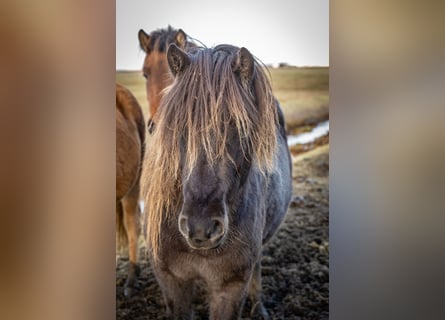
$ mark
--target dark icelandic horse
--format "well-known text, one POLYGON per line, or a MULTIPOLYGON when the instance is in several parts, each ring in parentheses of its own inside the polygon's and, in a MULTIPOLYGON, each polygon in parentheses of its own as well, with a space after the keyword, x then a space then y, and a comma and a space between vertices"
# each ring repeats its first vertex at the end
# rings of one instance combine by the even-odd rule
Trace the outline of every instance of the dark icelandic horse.
POLYGON ((145 125, 142 111, 136 99, 129 90, 116 83, 116 228, 118 244, 118 250, 128 246, 129 261, 130 261, 128 272, 127 280, 125 284, 125 295, 130 295, 137 282, 137 276, 139 268, 137 264, 138 256, 138 241, 140 233, 140 210, 138 206, 140 190, 140 179, 145 139, 145 125))
POLYGON ((168 28, 155 30, 148 34, 142 29, 139 30, 138 37, 141 49, 146 53, 142 70, 143 75, 146 79, 146 87, 147 99, 149 104, 150 118, 148 121, 148 131, 152 133, 154 126, 156 114, 163 94, 163 90, 173 82, 173 77, 169 69, 166 56, 166 52, 168 47, 171 43, 175 43, 179 47, 186 50, 190 47, 194 47, 196 45, 189 40, 185 32, 181 29, 175 29, 170 26, 166 27, 168 28))
POLYGON ((222 45, 211 48, 195 48, 185 52, 172 43, 167 52, 168 63, 175 80, 162 99, 152 142, 144 160, 144 167, 141 179, 145 209, 144 231, 153 270, 164 295, 168 317, 175 319, 193 319, 191 307, 195 281, 199 279, 205 281, 208 291, 210 319, 236 319, 240 317, 245 299, 249 295, 253 306, 251 313, 267 319, 268 315, 261 301, 261 273, 260 262, 263 245, 271 238, 284 218, 291 196, 291 166, 282 112, 261 66, 245 48, 222 45))

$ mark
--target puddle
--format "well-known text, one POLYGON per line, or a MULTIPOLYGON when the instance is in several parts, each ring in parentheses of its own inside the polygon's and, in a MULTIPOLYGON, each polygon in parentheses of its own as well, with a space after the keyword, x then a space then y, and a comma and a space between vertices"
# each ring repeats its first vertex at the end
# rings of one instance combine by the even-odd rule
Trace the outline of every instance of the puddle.
POLYGON ((297 144, 303 144, 314 141, 316 139, 324 135, 329 132, 329 119, 328 121, 322 122, 312 129, 312 131, 303 133, 296 135, 292 135, 288 136, 288 146, 294 145, 297 144))

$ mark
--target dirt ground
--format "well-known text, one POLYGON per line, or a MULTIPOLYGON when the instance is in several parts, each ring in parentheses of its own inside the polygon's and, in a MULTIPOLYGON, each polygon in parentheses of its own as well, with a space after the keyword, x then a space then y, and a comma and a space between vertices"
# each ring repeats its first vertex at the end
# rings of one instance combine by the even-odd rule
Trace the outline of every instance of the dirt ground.
MULTIPOLYGON (((328 319, 329 303, 329 242, 328 238, 329 212, 329 136, 310 146, 293 150, 293 197, 285 220, 273 239, 265 247, 262 260, 263 292, 263 302, 272 319, 310 319, 319 320, 328 319)), ((158 319, 165 319, 165 308, 161 293, 144 253, 144 248, 141 248, 141 273, 139 279, 140 291, 130 298, 124 296, 123 291, 126 275, 126 265, 128 261, 125 257, 119 258, 116 269, 116 318, 121 320, 158 319)), ((208 319, 206 304, 201 292, 194 302, 195 319, 208 319)), ((249 319, 250 303, 247 299, 242 318, 249 319)))

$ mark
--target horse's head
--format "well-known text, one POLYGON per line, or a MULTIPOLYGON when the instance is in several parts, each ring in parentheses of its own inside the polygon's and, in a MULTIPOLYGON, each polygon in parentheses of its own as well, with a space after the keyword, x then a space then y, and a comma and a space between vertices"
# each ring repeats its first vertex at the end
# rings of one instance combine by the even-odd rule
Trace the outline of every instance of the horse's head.
MULTIPOLYGON (((229 83, 223 85, 227 79, 222 79, 225 75, 217 69, 230 59, 230 64, 226 63, 229 68, 235 82, 230 85, 249 92, 254 69, 254 58, 247 49, 242 48, 232 52, 218 52, 207 56, 208 60, 203 56, 193 56, 188 54, 173 44, 168 47, 167 58, 173 76, 178 77, 189 68, 189 75, 195 75, 195 79, 178 79, 178 81, 189 81, 193 85, 186 91, 197 96, 194 102, 185 96, 184 105, 195 109, 186 128, 188 135, 183 135, 181 141, 182 187, 183 201, 178 220, 179 231, 192 249, 211 249, 220 246, 225 239, 229 229, 229 212, 233 206, 234 199, 239 196, 240 189, 247 178, 252 160, 252 156, 247 137, 243 137, 242 130, 229 112, 222 112, 217 108, 229 110, 235 105, 229 105, 231 99, 225 99, 222 95, 230 94, 230 87, 225 88, 229 83)), ((247 104, 254 102, 247 97, 237 96, 238 104, 247 104)))
POLYGON ((162 99, 155 129, 150 146, 154 148, 147 153, 144 161, 143 188, 146 193, 147 234, 148 242, 156 257, 159 247, 161 235, 160 231, 165 222, 176 223, 181 234, 190 248, 204 250, 221 247, 228 238, 236 237, 237 230, 232 227, 236 223, 239 198, 246 196, 245 191, 253 169, 257 174, 265 174, 272 166, 277 143, 277 110, 269 82, 261 67, 247 49, 223 44, 214 48, 191 48, 186 51, 171 43, 166 54, 167 62, 174 80, 162 99))
POLYGON ((148 122, 148 128, 151 133, 154 124, 153 119, 155 118, 162 96, 162 92, 166 87, 172 83, 173 79, 170 73, 166 58, 166 51, 169 44, 174 43, 180 47, 185 49, 187 37, 183 30, 180 29, 176 30, 169 26, 167 29, 162 29, 156 30, 149 34, 145 33, 143 29, 139 30, 138 35, 140 46, 146 54, 143 66, 143 75, 146 79, 146 87, 147 99, 149 104, 150 118, 148 122))

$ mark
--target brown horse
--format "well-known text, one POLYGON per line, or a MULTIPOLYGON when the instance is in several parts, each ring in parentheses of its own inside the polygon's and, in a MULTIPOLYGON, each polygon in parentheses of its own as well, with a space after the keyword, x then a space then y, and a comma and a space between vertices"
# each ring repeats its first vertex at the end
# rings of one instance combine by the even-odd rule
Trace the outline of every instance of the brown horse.
POLYGON ((148 129, 151 134, 154 127, 154 121, 163 94, 163 90, 173 82, 173 77, 169 69, 166 57, 166 50, 171 43, 175 43, 179 47, 183 49, 187 49, 196 45, 192 42, 188 41, 188 37, 182 29, 175 29, 170 26, 166 27, 168 28, 155 30, 148 34, 143 30, 139 30, 138 35, 141 49, 146 53, 143 68, 143 74, 146 79, 146 87, 147 97, 149 105, 150 117, 148 121, 148 129))
POLYGON ((137 264, 138 256, 138 240, 140 233, 140 210, 138 205, 139 197, 141 168, 144 151, 145 135, 144 120, 142 111, 136 99, 129 90, 116 83, 116 216, 118 248, 128 247, 130 264, 129 267, 127 280, 125 286, 125 295, 130 295, 137 282, 137 275, 139 272, 139 268, 137 264))

